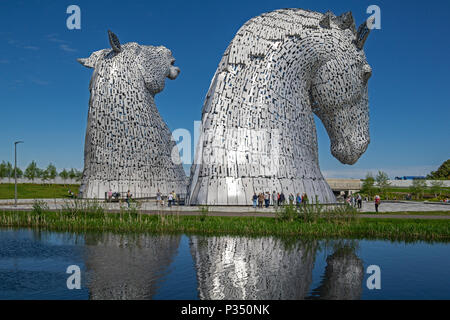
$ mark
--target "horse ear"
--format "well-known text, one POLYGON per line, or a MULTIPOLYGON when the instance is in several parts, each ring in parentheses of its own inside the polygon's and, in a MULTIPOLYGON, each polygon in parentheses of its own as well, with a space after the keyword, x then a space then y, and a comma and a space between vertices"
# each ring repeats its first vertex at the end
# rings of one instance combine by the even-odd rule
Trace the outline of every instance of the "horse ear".
POLYGON ((110 44, 112 48, 116 53, 120 53, 122 51, 120 42, 118 38, 114 33, 109 30, 108 31, 108 35, 110 44))
POLYGON ((335 17, 333 13, 329 11, 326 13, 325 13, 323 17, 319 23, 319 25, 325 28, 330 29, 331 27, 331 21, 333 17, 335 17))
POLYGON ((78 62, 84 66, 88 68, 95 68, 95 66, 98 60, 102 57, 104 50, 98 50, 100 51, 93 52, 90 56, 89 58, 81 58, 77 59, 78 62))
POLYGON ((360 50, 362 50, 371 30, 368 26, 368 25, 372 25, 375 19, 375 17, 370 17, 367 21, 360 25, 360 26, 357 33, 355 43, 356 47, 360 50))
POLYGON ((335 19, 335 21, 341 30, 351 29, 353 33, 357 34, 356 33, 356 29, 355 22, 353 16, 351 12, 347 12, 343 14, 335 19))

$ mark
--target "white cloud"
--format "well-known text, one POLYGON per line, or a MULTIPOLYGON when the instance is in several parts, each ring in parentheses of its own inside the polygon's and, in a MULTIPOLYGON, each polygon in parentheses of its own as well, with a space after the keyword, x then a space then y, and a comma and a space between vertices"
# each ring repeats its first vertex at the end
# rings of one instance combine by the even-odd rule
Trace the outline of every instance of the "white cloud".
POLYGON ((49 84, 49 82, 45 80, 43 80, 39 78, 33 77, 35 76, 31 76, 27 78, 30 79, 28 80, 35 84, 43 86, 45 86, 49 84))
POLYGON ((62 44, 58 47, 62 50, 68 52, 76 52, 77 50, 73 48, 72 49, 69 45, 65 44, 62 44))
POLYGON ((34 51, 39 50, 39 47, 27 45, 22 47, 23 49, 32 50, 34 51))

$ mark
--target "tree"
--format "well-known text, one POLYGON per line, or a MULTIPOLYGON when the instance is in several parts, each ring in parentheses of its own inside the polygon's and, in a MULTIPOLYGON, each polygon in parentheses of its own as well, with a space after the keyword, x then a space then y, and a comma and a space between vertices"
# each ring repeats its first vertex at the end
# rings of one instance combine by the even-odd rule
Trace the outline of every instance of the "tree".
POLYGON ((38 168, 37 169, 37 175, 36 173, 37 178, 41 178, 41 180, 44 175, 44 172, 45 170, 38 168))
POLYGON ((431 182, 431 190, 434 195, 436 198, 441 195, 443 187, 444 187, 444 182, 439 180, 436 180, 431 182))
POLYGON ((14 170, 12 164, 8 161, 6 165, 6 167, 7 177, 9 178, 9 182, 14 176, 14 170))
POLYGON ((7 166, 5 162, 6 161, 2 161, 2 163, 0 165, 0 179, 2 179, 6 177, 7 177, 7 166))
MULTIPOLYGON (((13 178, 14 178, 14 169, 11 163, 10 162, 6 163, 7 162, 3 161, 2 162, 0 165, 0 179, 3 178, 8 178, 9 180, 13 178)), ((23 173, 21 169, 17 167, 17 178, 21 178, 23 175, 23 173)))
POLYGON ((427 176, 427 179, 442 180, 450 180, 450 159, 449 159, 442 164, 437 171, 431 172, 430 175, 427 176))
POLYGON ((57 171, 55 166, 51 163, 50 163, 46 169, 46 174, 47 178, 53 180, 55 179, 57 175, 57 171))
POLYGON ((422 198, 427 185, 426 186, 426 181, 422 179, 414 179, 410 188, 410 189, 411 194, 417 195, 416 196, 417 201, 418 199, 422 198))
POLYGON ((75 178, 78 183, 81 179, 83 174, 83 172, 81 171, 75 170, 76 176, 75 178))
POLYGON ((25 171, 24 176, 28 179, 32 180, 33 181, 41 175, 40 171, 41 171, 37 166, 35 161, 32 161, 28 166, 25 171))
POLYGON ((82 176, 82 172, 72 168, 69 172, 69 178, 73 180, 80 181, 82 176))
POLYGON ((380 189, 381 193, 385 194, 386 190, 389 186, 390 185, 389 180, 388 174, 382 171, 379 171, 375 179, 376 179, 377 184, 380 189))
POLYGON ((16 172, 17 178, 22 178, 23 176, 23 171, 18 167, 16 168, 17 174, 16 172))
POLYGON ((69 173, 66 169, 62 169, 64 170, 60 172, 59 175, 62 179, 64 183, 64 186, 66 181, 69 177, 69 173))
POLYGON ((360 190, 364 193, 369 195, 369 197, 373 195, 374 190, 374 186, 375 180, 372 174, 373 173, 368 173, 367 172, 366 177, 363 181, 362 190, 360 190))
POLYGON ((69 178, 71 179, 75 179, 76 177, 76 170, 72 168, 69 172, 68 175, 69 173, 69 178))

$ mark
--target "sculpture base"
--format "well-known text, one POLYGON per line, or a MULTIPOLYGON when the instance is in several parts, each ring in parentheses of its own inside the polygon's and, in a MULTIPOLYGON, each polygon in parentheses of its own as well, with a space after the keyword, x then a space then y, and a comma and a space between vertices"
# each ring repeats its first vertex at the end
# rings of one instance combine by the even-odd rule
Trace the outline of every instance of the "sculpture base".
POLYGON ((283 192, 287 202, 290 194, 296 195, 306 193, 311 204, 316 202, 316 198, 319 203, 336 203, 336 199, 330 187, 324 179, 278 179, 256 178, 233 178, 229 177, 221 178, 208 178, 206 177, 199 180, 190 195, 189 204, 194 205, 252 205, 252 198, 255 192, 258 194, 262 192, 269 192, 271 196, 271 202, 273 190, 277 193, 283 192))
POLYGON ((110 189, 113 193, 117 192, 121 194, 121 198, 125 197, 129 189, 134 199, 152 198, 156 197, 156 194, 159 190, 163 196, 167 196, 168 193, 175 191, 177 195, 186 195, 186 181, 178 181, 168 182, 166 181, 159 183, 155 181, 150 184, 149 182, 137 181, 108 181, 90 180, 86 182, 83 181, 80 188, 80 198, 87 199, 106 199, 106 194, 110 189))

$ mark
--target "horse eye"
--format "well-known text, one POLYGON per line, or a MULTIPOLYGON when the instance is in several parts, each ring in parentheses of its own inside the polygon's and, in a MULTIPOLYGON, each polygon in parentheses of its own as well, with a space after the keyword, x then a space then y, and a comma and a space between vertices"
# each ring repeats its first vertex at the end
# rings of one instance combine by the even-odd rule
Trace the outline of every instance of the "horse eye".
POLYGON ((372 72, 365 72, 363 76, 363 79, 364 83, 367 83, 371 76, 372 76, 372 72))
POLYGON ((363 79, 364 83, 367 83, 370 78, 371 78, 372 74, 372 70, 370 66, 369 65, 365 65, 363 68, 363 79))

